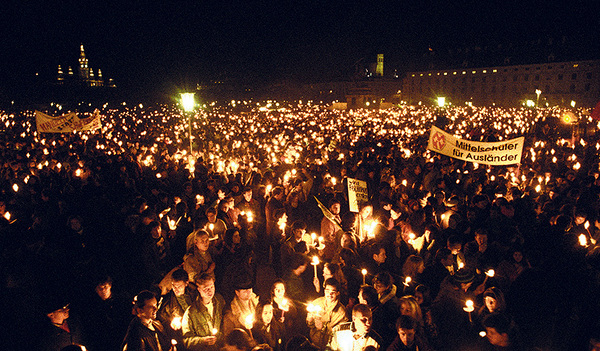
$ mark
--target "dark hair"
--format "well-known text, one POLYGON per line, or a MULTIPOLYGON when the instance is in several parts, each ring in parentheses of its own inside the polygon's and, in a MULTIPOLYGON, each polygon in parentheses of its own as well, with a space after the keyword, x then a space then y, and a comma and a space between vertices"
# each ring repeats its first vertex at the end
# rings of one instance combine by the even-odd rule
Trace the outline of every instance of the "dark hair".
POLYGON ((400 329, 415 330, 417 329, 418 323, 413 317, 405 315, 401 315, 396 321, 396 330, 400 329))
POLYGON ((303 230, 306 229, 306 225, 304 221, 300 220, 297 220, 293 222, 292 226, 292 230, 296 230, 299 229, 303 230))
POLYGON ((271 193, 272 197, 277 196, 284 193, 284 188, 280 186, 276 186, 272 189, 271 193))
POLYGON ((205 282, 210 280, 214 282, 215 279, 213 275, 207 272, 204 272, 200 274, 195 276, 194 282, 198 287, 204 283, 205 282))
POLYGON ((330 199, 328 203, 328 207, 329 209, 332 205, 337 204, 341 204, 340 200, 335 197, 334 197, 330 199))
POLYGON ((341 288, 340 284, 337 279, 333 278, 328 278, 330 279, 325 280, 324 284, 325 288, 327 286, 331 286, 335 288, 337 292, 341 292, 341 288))
POLYGON ((384 271, 377 274, 374 278, 374 283, 377 282, 378 282, 385 286, 386 287, 390 287, 393 283, 393 278, 390 273, 384 271))
POLYGON ((187 272, 182 268, 179 268, 172 273, 172 280, 175 281, 181 281, 188 282, 189 278, 189 276, 187 272))
POLYGON ((253 343, 249 335, 242 329, 236 328, 231 331, 225 338, 225 344, 236 347, 236 348, 244 351, 248 351, 252 349, 253 343))
POLYGON ((379 303, 378 294, 374 287, 373 287, 369 285, 363 285, 362 287, 361 285, 359 292, 362 292, 362 297, 366 302, 368 306, 373 307, 374 307, 380 304, 379 303))
POLYGON ((135 308, 144 308, 146 304, 146 302, 154 298, 156 298, 156 295, 152 292, 147 290, 143 290, 134 297, 133 302, 135 308))
POLYGON ((357 304, 353 307, 352 312, 352 316, 359 313, 364 316, 372 316, 372 312, 368 305, 364 304, 357 304))
POLYGON ((373 255, 377 255, 380 253, 381 249, 384 249, 385 251, 385 246, 381 243, 376 243, 371 246, 370 250, 371 258, 373 255))

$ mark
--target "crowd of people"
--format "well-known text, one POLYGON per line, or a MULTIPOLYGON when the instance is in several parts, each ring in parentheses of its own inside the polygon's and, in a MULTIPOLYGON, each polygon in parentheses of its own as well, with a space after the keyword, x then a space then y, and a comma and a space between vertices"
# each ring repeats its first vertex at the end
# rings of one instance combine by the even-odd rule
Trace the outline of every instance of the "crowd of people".
POLYGON ((0 114, 3 148, 0 152, 0 244, 3 350, 92 350, 269 350, 282 351, 337 350, 600 350, 600 229, 599 130, 583 108, 576 111, 580 124, 562 124, 563 108, 521 109, 454 107, 441 110, 420 106, 403 106, 388 110, 335 111, 310 103, 287 104, 234 101, 222 106, 210 105, 191 116, 183 115, 176 105, 101 107, 101 130, 55 134, 37 134, 33 111, 5 111, 0 114), (427 150, 428 131, 434 124, 461 138, 477 141, 496 141, 525 136, 525 146, 520 165, 492 166, 461 161, 427 150), (349 210, 348 178, 367 183, 368 198, 355 213, 349 210))

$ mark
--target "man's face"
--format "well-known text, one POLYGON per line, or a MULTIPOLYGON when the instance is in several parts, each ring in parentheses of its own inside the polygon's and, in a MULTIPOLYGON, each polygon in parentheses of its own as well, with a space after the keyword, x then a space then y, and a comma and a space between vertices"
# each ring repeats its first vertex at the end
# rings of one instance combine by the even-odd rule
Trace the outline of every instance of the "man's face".
POLYGON ((146 302, 143 308, 138 308, 138 313, 137 311, 138 317, 139 317, 143 319, 149 319, 153 320, 156 319, 157 310, 158 310, 157 306, 157 302, 156 298, 152 298, 152 299, 146 301, 146 302))
POLYGON ((252 198, 252 191, 247 191, 243 193, 243 198, 244 196, 245 201, 250 202, 252 198))
POLYGON ((247 301, 251 298, 252 294, 252 288, 248 288, 250 289, 237 289, 235 292, 238 299, 242 301, 247 301))
POLYGON ((488 240, 488 236, 483 234, 476 234, 475 237, 475 239, 477 243, 479 246, 483 246, 487 245, 488 240))
POLYGON ((112 284, 108 282, 104 282, 96 286, 95 290, 98 296, 104 301, 110 298, 112 294, 112 284))
POLYGON ((337 290, 334 286, 327 285, 324 290, 324 294, 326 302, 329 304, 337 302, 339 296, 339 292, 337 290))
POLYGON ((201 283, 197 288, 200 295, 202 299, 205 303, 207 303, 211 301, 215 294, 215 289, 214 280, 208 280, 201 283))
POLYGON ((484 299, 485 304, 487 308, 490 312, 494 312, 495 311, 497 307, 497 300, 490 296, 486 296, 484 299))
POLYGON ((185 289, 187 286, 188 285, 187 282, 183 281, 177 281, 173 280, 172 283, 172 287, 173 293, 177 296, 181 296, 185 293, 185 289))
POLYGON ((414 329, 407 329, 399 328, 398 330, 398 334, 400 339, 404 345, 410 347, 414 343, 415 331, 414 329))
POLYGON ((214 223, 216 221, 217 215, 218 214, 214 213, 210 212, 211 213, 207 213, 207 217, 209 222, 214 223))
POLYGON ((486 327, 486 336, 489 342, 493 345, 497 346, 501 346, 505 344, 508 340, 508 335, 505 333, 500 333, 495 329, 496 328, 486 327))
POLYGON ((359 335, 363 335, 369 332, 371 326, 372 320, 372 316, 367 315, 367 316, 363 315, 363 314, 359 312, 355 314, 353 314, 352 319, 354 323, 356 330, 359 335))
POLYGON ((52 312, 48 314, 48 316, 52 322, 57 324, 61 324, 64 320, 69 318, 69 307, 67 304, 67 306, 52 312))
POLYGON ((412 314, 412 310, 409 304, 405 302, 402 302, 400 305, 400 311, 401 315, 411 316, 412 314))
POLYGON ((381 248, 378 254, 374 254, 373 257, 374 260, 379 264, 380 264, 384 263, 387 258, 386 252, 385 249, 381 248))
POLYGON ((379 295, 382 295, 387 289, 387 287, 385 285, 378 281, 376 281, 373 286, 376 291, 379 295))
POLYGON ((303 235, 306 231, 305 229, 295 229, 294 232, 294 237, 296 241, 297 241, 301 240, 303 235))
POLYGON ((330 208, 330 212, 331 210, 332 214, 337 215, 340 213, 341 207, 339 203, 334 203, 330 208))
POLYGON ((201 236, 197 236, 195 240, 196 247, 197 247, 199 251, 204 252, 205 252, 208 250, 209 246, 209 237, 206 235, 199 235, 201 236))

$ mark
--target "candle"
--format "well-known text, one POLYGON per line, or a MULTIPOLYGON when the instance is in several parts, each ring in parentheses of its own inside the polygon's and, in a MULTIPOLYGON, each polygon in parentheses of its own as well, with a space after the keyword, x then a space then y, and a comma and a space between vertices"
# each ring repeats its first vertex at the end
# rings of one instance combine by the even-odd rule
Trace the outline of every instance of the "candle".
POLYGON ((10 221, 11 217, 11 216, 10 212, 6 211, 8 212, 5 212, 4 217, 7 221, 10 221))
POLYGON ((244 318, 244 320, 246 329, 251 330, 253 326, 254 321, 254 317, 251 313, 244 318))
POLYGON ((465 305, 465 307, 463 307, 463 310, 468 313, 469 318, 469 322, 472 322, 472 318, 471 314, 474 310, 474 303, 473 301, 469 299, 470 300, 466 300, 465 305))
POLYGON ((174 330, 180 330, 182 326, 182 318, 181 316, 177 316, 173 318, 171 322, 171 328, 174 330))
POLYGON ((485 272, 485 275, 488 277, 494 277, 495 273, 494 269, 489 269, 489 270, 485 272))
POLYGON ((580 246, 587 247, 588 244, 586 235, 584 234, 580 234, 578 238, 580 246))
POLYGON ((315 246, 317 245, 316 239, 317 241, 317 237, 316 233, 311 233, 312 245, 315 246))
POLYGON ((412 281, 412 278, 409 276, 408 275, 405 279, 404 283, 403 283, 405 286, 409 286, 412 281))
POLYGON ((362 275, 363 281, 362 280, 363 285, 366 285, 366 276, 368 272, 366 271, 368 270, 363 268, 361 271, 362 275))
POLYGON ((217 335, 218 331, 218 329, 216 328, 212 328, 211 332, 213 336, 217 335))
POLYGON ((317 277, 317 265, 319 265, 319 260, 318 256, 313 256, 311 264, 313 265, 314 269, 314 277, 317 277))

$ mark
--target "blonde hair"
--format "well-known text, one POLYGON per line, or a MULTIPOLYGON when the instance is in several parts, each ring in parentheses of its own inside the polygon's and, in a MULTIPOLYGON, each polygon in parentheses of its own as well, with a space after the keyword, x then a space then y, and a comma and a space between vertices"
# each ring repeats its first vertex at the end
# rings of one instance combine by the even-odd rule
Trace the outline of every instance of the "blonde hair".
POLYGON ((406 304, 408 306, 409 310, 409 316, 416 320, 422 327, 423 323, 422 311, 415 297, 411 295, 407 295, 402 297, 399 300, 399 306, 402 307, 402 304, 406 304))

